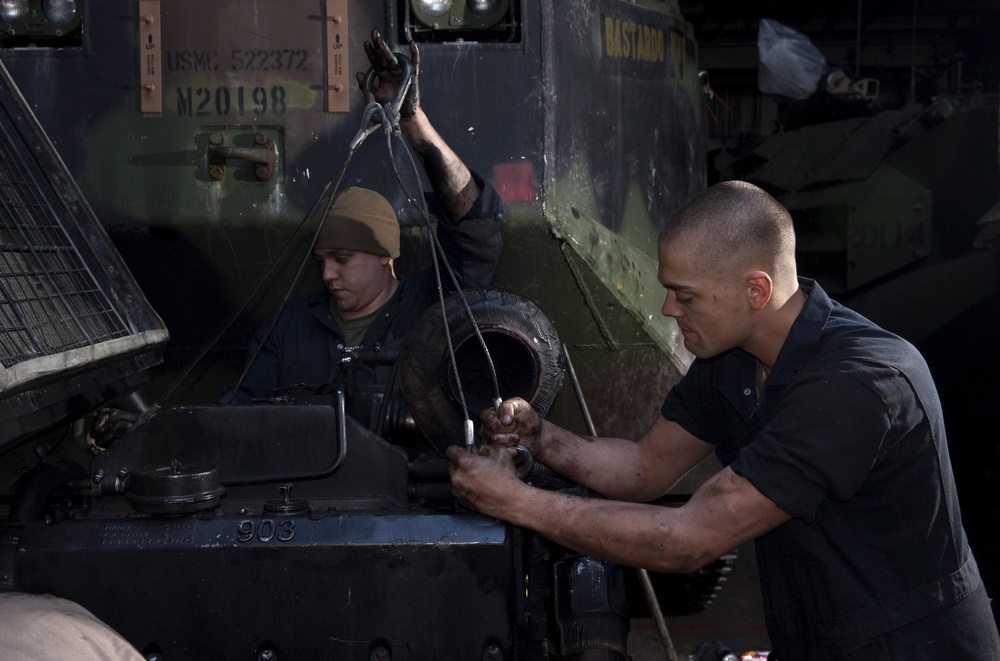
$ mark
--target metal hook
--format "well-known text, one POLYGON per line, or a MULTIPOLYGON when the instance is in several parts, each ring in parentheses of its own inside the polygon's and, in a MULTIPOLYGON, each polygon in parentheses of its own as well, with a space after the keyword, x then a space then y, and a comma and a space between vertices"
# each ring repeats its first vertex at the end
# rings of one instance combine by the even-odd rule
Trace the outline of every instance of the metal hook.
POLYGON ((383 123, 382 121, 375 121, 376 116, 384 115, 384 108, 376 102, 372 102, 367 105, 363 114, 361 128, 351 142, 348 150, 353 153, 361 143, 383 123))
POLYGON ((523 480, 532 474, 534 467, 534 460, 533 456, 528 448, 522 444, 515 445, 516 454, 514 461, 517 476, 523 480))
POLYGON ((403 103, 412 83, 413 77, 413 69, 412 64, 407 56, 397 53, 396 58, 403 71, 402 79, 393 98, 384 104, 379 104, 374 97, 374 83, 376 76, 374 67, 370 67, 366 73, 362 85, 362 89, 366 102, 366 108, 362 118, 361 128, 350 144, 350 150, 353 151, 372 133, 381 125, 385 126, 386 131, 398 131, 400 113, 403 103))
MULTIPOLYGON (((402 79, 393 98, 383 105, 390 114, 398 120, 403 103, 412 83, 413 75, 413 69, 411 61, 405 54, 395 53, 396 58, 402 70, 402 79)), ((366 73, 363 84, 363 91, 367 104, 375 102, 373 88, 373 83, 376 76, 374 68, 370 67, 366 73)))
MULTIPOLYGON (((529 449, 524 444, 517 444, 514 448, 515 452, 514 461, 516 475, 522 480, 527 479, 532 474, 535 463, 533 456, 529 449)), ((465 443, 466 451, 472 454, 476 455, 480 454, 480 446, 474 441, 473 426, 473 422, 467 419, 465 422, 465 443)))

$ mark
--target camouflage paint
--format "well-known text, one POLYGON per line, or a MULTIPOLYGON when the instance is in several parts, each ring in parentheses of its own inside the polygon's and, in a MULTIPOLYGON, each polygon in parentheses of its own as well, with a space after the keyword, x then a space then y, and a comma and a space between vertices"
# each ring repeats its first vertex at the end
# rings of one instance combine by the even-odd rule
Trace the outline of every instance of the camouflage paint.
MULTIPOLYGON (((249 335, 281 300, 304 256, 303 237, 294 233, 327 182, 347 160, 349 143, 360 127, 364 97, 350 79, 348 112, 336 112, 335 67, 352 73, 368 67, 362 45, 375 27, 399 50, 402 32, 396 4, 329 0, 162 0, 158 3, 106 0, 85 3, 83 47, 0 49, 2 57, 173 338, 153 397, 172 392, 167 404, 210 400, 241 368, 249 335), (253 151, 259 133, 276 146, 274 172, 262 180, 250 162, 229 158, 222 173, 210 169, 209 150, 218 143, 253 151), (149 107, 149 45, 160 47, 160 113, 141 112, 149 107), (178 374, 213 341, 213 347, 183 385, 173 385, 178 374), (145 12, 159 7, 159 35, 151 41, 145 12), (228 332, 220 332, 234 314, 237 318, 228 332)), ((705 157, 696 46, 675 2, 567 1, 518 2, 519 37, 506 43, 449 42, 421 44, 423 105, 437 128, 469 165, 497 186, 506 203, 505 250, 495 284, 531 298, 551 317, 570 351, 598 430, 633 436, 643 431, 667 389, 688 364, 674 325, 659 314, 663 293, 656 280, 656 234, 669 213, 705 186, 705 157)), ((347 166, 342 186, 361 184, 381 190, 396 206, 405 229, 402 273, 426 263, 427 249, 416 217, 394 176, 381 131, 366 140, 347 166)), ((566 386, 551 415, 565 425, 584 428, 573 392, 566 386)), ((396 166, 408 187, 415 188, 418 178, 396 142, 396 166)), ((315 288, 315 271, 307 270, 295 290, 315 288)))

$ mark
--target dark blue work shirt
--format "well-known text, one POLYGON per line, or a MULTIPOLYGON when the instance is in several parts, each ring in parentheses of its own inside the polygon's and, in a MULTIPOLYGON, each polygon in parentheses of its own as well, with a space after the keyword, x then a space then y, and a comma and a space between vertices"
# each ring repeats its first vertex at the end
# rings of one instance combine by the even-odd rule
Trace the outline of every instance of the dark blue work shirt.
MULTIPOLYGON (((343 386, 348 394, 348 411, 366 425, 375 421, 370 420, 393 373, 392 364, 373 367, 344 362, 345 343, 343 334, 330 312, 330 294, 326 289, 288 302, 272 321, 265 323, 252 340, 249 352, 252 362, 237 392, 227 389, 218 400, 222 404, 242 404, 271 397, 276 390, 299 385, 320 386, 343 386), (377 392, 374 401, 368 396, 377 392)), ((438 209, 437 236, 447 260, 460 286, 466 289, 486 287, 492 280, 502 252, 501 228, 503 208, 496 190, 476 173, 472 173, 482 192, 467 214, 457 224, 445 218, 439 208, 432 204, 431 211, 438 209)), ((439 296, 437 281, 433 268, 429 267, 413 276, 399 278, 399 284, 392 298, 378 311, 356 349, 372 354, 398 352, 406 335, 439 296)), ((445 293, 452 291, 453 287, 445 267, 440 265, 441 284, 445 293)))
MULTIPOLYGON (((715 444, 717 457, 793 518, 755 541, 769 635, 780 660, 855 658, 843 652, 956 604, 982 586, 962 525, 939 399, 928 366, 914 346, 830 299, 815 281, 799 278, 806 299, 758 399, 755 386, 757 359, 737 349, 706 360, 697 359, 667 397, 661 412, 701 440, 715 444)), ((954 623, 943 617, 941 630, 917 629, 919 635, 948 647, 956 634, 954 623)), ((987 606, 988 624, 989 645, 995 645, 996 630, 987 606)), ((900 657, 876 652, 867 659, 900 657)))

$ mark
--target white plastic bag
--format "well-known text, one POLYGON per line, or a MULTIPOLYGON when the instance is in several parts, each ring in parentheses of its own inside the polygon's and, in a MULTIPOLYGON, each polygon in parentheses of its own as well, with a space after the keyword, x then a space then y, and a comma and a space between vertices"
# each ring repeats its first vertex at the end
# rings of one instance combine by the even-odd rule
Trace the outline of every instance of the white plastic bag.
POLYGON ((815 47, 807 36, 777 21, 770 19, 760 19, 758 34, 758 45, 760 60, 758 81, 760 92, 777 94, 795 99, 805 99, 815 92, 826 72, 827 62, 822 53, 815 47))

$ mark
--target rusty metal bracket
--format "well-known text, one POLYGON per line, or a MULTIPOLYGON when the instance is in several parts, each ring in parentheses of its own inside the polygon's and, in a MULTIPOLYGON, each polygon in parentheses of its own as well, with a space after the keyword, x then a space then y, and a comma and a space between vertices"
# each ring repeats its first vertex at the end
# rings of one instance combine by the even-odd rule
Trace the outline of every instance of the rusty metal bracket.
POLYGON ((264 133, 255 133, 254 138, 255 147, 246 147, 228 146, 224 135, 220 133, 215 133, 210 136, 207 151, 208 174, 213 181, 224 181, 226 170, 226 164, 229 159, 242 159, 253 165, 256 178, 260 181, 266 181, 273 175, 277 160, 277 148, 274 142, 264 133))

